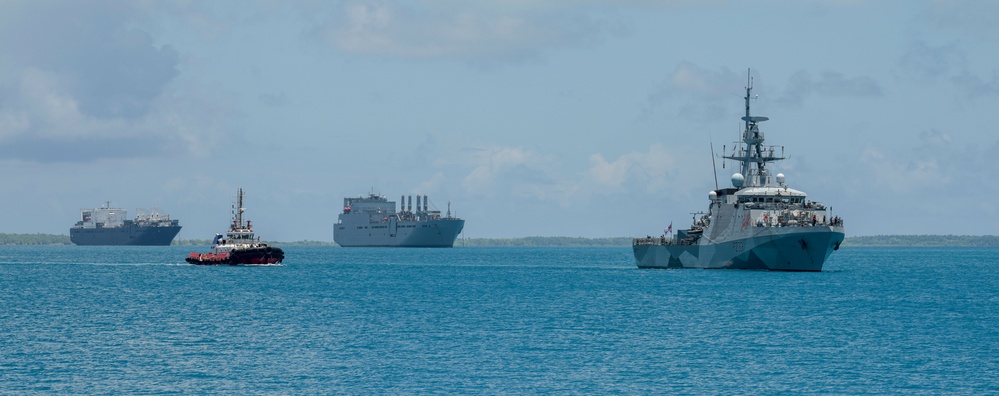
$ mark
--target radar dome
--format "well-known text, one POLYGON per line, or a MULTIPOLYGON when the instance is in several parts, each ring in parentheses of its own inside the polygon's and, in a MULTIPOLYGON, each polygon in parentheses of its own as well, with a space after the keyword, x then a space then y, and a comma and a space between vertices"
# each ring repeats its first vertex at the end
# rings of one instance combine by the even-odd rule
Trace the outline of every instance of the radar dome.
POLYGON ((717 198, 717 193, 714 191, 710 191, 708 195, 710 201, 714 202, 717 198))
POLYGON ((731 176, 731 181, 734 187, 742 187, 744 180, 744 176, 740 173, 736 173, 731 176))
POLYGON ((776 176, 776 180, 778 184, 783 185, 785 182, 785 175, 782 173, 778 173, 776 176))

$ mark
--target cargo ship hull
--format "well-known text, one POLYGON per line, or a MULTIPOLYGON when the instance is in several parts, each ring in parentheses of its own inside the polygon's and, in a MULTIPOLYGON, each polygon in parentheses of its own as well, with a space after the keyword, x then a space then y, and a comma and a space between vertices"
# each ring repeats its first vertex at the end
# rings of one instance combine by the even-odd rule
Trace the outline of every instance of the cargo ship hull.
POLYGON ((91 246, 98 245, 120 246, 124 245, 145 246, 169 246, 183 227, 179 226, 141 226, 134 223, 112 228, 70 228, 70 234, 71 242, 77 245, 91 246))
POLYGON ((371 223, 351 224, 343 223, 335 225, 334 232, 334 242, 343 247, 453 247, 454 243, 464 226, 464 220, 458 219, 445 219, 422 222, 397 222, 394 218, 385 223, 371 223))

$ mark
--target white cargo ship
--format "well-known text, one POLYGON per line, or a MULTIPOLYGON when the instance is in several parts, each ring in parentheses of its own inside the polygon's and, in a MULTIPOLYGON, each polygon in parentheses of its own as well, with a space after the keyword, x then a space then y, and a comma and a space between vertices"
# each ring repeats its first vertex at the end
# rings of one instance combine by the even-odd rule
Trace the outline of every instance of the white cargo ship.
POLYGON ((452 247, 464 225, 464 220, 451 215, 450 203, 444 216, 439 210, 430 210, 428 196, 416 196, 416 209, 413 211, 413 196, 409 196, 408 202, 402 197, 397 212, 396 203, 383 196, 372 193, 366 196, 344 198, 343 210, 334 226, 333 233, 334 242, 343 247, 452 247))

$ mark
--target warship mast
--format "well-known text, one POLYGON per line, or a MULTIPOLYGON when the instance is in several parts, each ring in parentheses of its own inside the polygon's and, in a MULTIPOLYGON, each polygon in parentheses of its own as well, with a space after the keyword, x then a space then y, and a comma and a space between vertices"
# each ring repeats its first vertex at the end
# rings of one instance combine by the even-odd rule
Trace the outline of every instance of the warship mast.
MULTIPOLYGON (((765 139, 764 135, 759 129, 758 123, 769 120, 768 116, 751 116, 751 103, 752 80, 751 73, 747 72, 747 81, 745 101, 745 116, 741 118, 745 123, 745 129, 742 136, 742 142, 735 142, 739 145, 744 142, 745 146, 738 146, 732 155, 722 157, 741 162, 741 169, 739 173, 741 179, 735 187, 751 187, 769 184, 769 176, 764 166, 768 162, 786 159, 782 156, 775 156, 775 146, 764 147, 763 143, 765 139), (752 164, 756 164, 755 170, 752 164)), ((733 174, 734 184, 738 178, 733 174)))

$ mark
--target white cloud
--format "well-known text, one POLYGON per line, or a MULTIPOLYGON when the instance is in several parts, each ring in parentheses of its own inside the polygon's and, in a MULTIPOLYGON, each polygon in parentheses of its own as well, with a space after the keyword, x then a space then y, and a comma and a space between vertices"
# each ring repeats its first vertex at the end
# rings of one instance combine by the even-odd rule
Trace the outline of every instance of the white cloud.
POLYGON ((666 108, 668 100, 680 100, 681 104, 675 106, 677 116, 702 122, 716 120, 724 117, 727 108, 731 108, 731 98, 739 93, 746 82, 746 75, 724 68, 716 71, 701 67, 689 62, 683 61, 649 94, 647 107, 643 111, 644 115, 648 116, 660 108, 666 108))
POLYGON ((910 76, 919 79, 932 79, 944 75, 948 75, 952 69, 964 69, 967 65, 967 58, 965 52, 958 44, 953 42, 937 46, 931 45, 922 40, 918 40, 910 45, 899 61, 899 66, 904 75, 910 76))
POLYGON ((429 1, 409 2, 385 0, 381 1, 350 1, 342 3, 333 18, 319 26, 315 33, 340 51, 365 55, 423 59, 460 59, 478 61, 514 60, 536 58, 542 49, 581 45, 592 42, 605 33, 621 31, 620 25, 590 10, 591 4, 546 2, 532 3, 492 3, 429 1))
MULTIPOLYGON (((680 172, 677 164, 694 161, 707 162, 707 155, 691 159, 690 150, 683 148, 667 148, 660 144, 651 144, 646 150, 630 152, 609 160, 602 152, 590 155, 586 167, 581 169, 570 167, 553 156, 520 147, 493 146, 466 151, 460 159, 449 164, 440 163, 450 168, 468 169, 460 184, 465 194, 472 196, 506 195, 534 199, 564 206, 572 202, 585 201, 594 196, 636 193, 658 195, 665 193, 679 196, 688 194, 676 190, 685 190, 704 181, 696 179, 711 173, 699 172, 695 174, 680 172)), ((445 179, 439 173, 426 183, 428 188, 437 188, 445 179)))
POLYGON ((624 180, 632 164, 626 157, 622 157, 612 163, 606 161, 602 154, 592 154, 590 158, 591 167, 588 173, 590 177, 596 184, 605 186, 616 187, 620 187, 624 180))
POLYGON ((877 81, 872 78, 864 76, 852 77, 846 77, 842 73, 826 71, 821 73, 818 78, 813 78, 808 71, 800 71, 791 76, 783 95, 778 101, 786 104, 799 105, 810 95, 863 97, 876 96, 882 96, 882 89, 877 81))
POLYGON ((443 172, 437 172, 430 178, 422 182, 418 186, 410 192, 421 194, 440 191, 442 187, 446 185, 448 180, 443 172))
POLYGON ((999 35, 999 24, 995 24, 995 16, 999 14, 999 3, 987 1, 932 1, 921 14, 921 21, 938 28, 959 32, 974 38, 993 42, 999 35))
POLYGON ((645 186, 644 190, 651 193, 662 192, 675 182, 676 165, 678 156, 659 144, 653 144, 644 152, 633 152, 622 155, 613 161, 607 161, 601 153, 592 154, 589 159, 591 165, 587 173, 589 183, 594 186, 593 191, 605 194, 621 192, 627 188, 631 188, 630 182, 635 182, 645 186))
POLYGON ((111 2, 93 3, 55 3, 41 2, 7 3, 0 6, 0 53, 5 54, 0 81, 0 154, 6 158, 42 162, 86 162, 106 158, 151 157, 203 151, 215 132, 203 134, 220 124, 216 120, 225 114, 203 104, 185 107, 185 102, 202 100, 172 94, 171 87, 179 73, 178 52, 168 45, 157 45, 150 34, 133 26, 134 22, 146 17, 139 6, 126 2, 111 2))
POLYGON ((999 96, 999 72, 994 72, 989 82, 978 76, 966 71, 954 77, 950 80, 961 92, 966 99, 973 100, 988 96, 999 96))
POLYGON ((519 147, 490 146, 486 148, 469 150, 463 161, 473 167, 461 182, 462 187, 471 193, 477 194, 494 192, 501 179, 515 175, 519 177, 517 180, 519 184, 533 184, 547 179, 544 169, 553 162, 552 158, 540 156, 532 151, 519 147))
POLYGON ((910 153, 900 153, 870 146, 866 147, 859 155, 859 164, 867 176, 867 186, 875 186, 880 190, 886 189, 894 193, 906 193, 919 192, 921 196, 931 199, 934 194, 945 194, 962 181, 963 176, 969 172, 976 172, 975 168, 982 166, 977 160, 980 156, 973 153, 963 152, 952 146, 952 136, 941 131, 931 130, 920 133, 919 137, 920 145, 912 148, 910 153))

